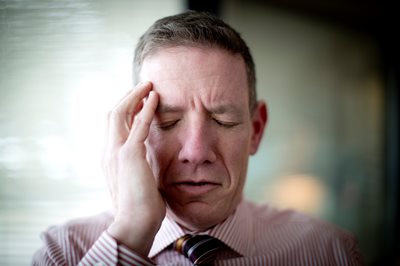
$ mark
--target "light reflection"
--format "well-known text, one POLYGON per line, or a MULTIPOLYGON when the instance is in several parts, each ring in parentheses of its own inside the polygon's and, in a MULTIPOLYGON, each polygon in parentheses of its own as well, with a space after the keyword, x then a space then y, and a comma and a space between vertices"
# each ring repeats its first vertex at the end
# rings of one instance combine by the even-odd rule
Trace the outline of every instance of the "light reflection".
POLYGON ((294 174, 296 175, 287 175, 276 179, 275 183, 266 187, 264 196, 274 204, 283 208, 290 208, 310 214, 318 214, 321 210, 321 208, 324 204, 327 197, 327 190, 324 184, 322 183, 320 178, 310 175, 294 174))

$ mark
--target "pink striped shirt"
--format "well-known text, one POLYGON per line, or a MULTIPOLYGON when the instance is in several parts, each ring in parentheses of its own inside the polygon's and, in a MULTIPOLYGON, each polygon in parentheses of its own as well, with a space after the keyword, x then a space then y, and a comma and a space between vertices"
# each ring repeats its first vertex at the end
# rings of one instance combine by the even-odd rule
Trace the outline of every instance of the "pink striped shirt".
MULTIPOLYGON (((354 236, 334 226, 294 211, 281 211, 265 205, 258 205, 242 200, 234 214, 229 217, 222 223, 205 232, 196 232, 202 234, 208 234, 217 238, 226 244, 227 248, 216 257, 215 265, 362 265, 354 236)), ((51 228, 41 235, 45 245, 35 254, 32 265, 169 265, 192 265, 189 260, 182 255, 171 249, 171 244, 186 233, 177 223, 167 217, 164 220, 147 258, 143 258, 111 237, 106 231, 112 220, 111 214, 105 213, 94 217, 71 221, 64 225, 51 228)))

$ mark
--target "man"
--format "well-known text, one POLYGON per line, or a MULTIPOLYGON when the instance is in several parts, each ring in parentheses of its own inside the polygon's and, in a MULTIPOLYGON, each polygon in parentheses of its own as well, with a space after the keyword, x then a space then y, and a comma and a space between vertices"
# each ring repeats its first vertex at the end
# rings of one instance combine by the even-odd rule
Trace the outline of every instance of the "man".
POLYGON ((114 207, 113 215, 106 213, 95 217, 72 221, 62 226, 50 228, 43 236, 45 246, 35 254, 33 265, 91 265, 99 263, 105 265, 189 265, 212 261, 216 265, 360 265, 360 258, 352 236, 332 226, 293 211, 279 211, 267 206, 258 206, 243 199, 242 195, 246 177, 249 156, 257 152, 267 120, 267 110, 265 102, 256 100, 254 63, 248 48, 237 32, 215 17, 203 13, 187 12, 158 20, 140 39, 135 52, 134 68, 136 79, 142 81, 120 101, 110 113, 107 140, 103 164, 114 207))

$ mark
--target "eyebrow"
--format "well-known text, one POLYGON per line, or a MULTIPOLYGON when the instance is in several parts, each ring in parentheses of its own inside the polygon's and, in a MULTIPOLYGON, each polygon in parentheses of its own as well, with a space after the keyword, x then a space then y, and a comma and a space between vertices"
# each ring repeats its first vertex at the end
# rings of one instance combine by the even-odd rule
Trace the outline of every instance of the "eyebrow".
POLYGON ((181 107, 169 105, 167 104, 160 104, 157 106, 156 113, 162 114, 165 113, 178 113, 183 111, 183 109, 181 107))

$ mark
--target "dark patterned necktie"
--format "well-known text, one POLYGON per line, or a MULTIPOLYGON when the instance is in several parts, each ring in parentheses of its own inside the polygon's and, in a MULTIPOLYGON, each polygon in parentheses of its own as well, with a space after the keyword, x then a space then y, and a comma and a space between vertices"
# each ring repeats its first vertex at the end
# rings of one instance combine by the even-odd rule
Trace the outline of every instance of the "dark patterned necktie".
POLYGON ((175 241, 174 245, 174 249, 189 258, 194 265, 203 265, 211 263, 220 250, 223 248, 224 244, 216 238, 206 235, 188 235, 188 234, 175 241))

